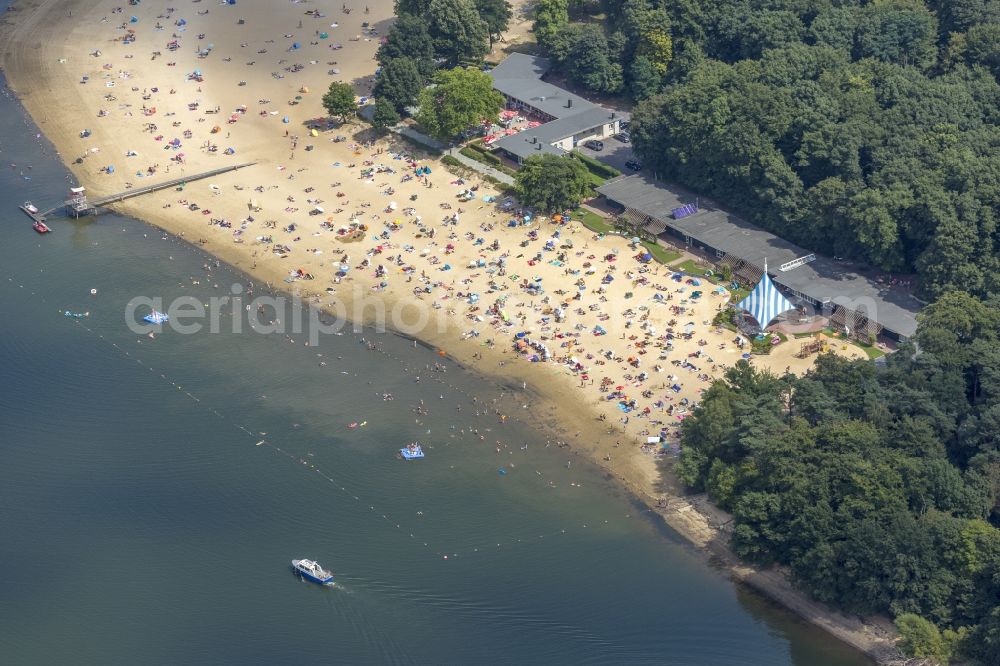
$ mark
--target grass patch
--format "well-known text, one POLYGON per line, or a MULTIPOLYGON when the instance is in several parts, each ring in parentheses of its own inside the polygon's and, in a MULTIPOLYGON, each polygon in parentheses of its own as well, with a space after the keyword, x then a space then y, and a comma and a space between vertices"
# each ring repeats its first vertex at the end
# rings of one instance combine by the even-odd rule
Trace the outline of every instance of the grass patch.
POLYGON ((509 176, 513 177, 517 174, 515 170, 505 165, 500 158, 483 148, 478 142, 473 142, 460 149, 461 154, 471 159, 475 160, 509 176))
POLYGON ((731 297, 731 301, 735 303, 741 301, 749 295, 750 289, 743 287, 733 290, 729 289, 729 284, 723 285, 730 291, 731 297))
POLYGON ((441 163, 448 166, 454 167, 465 170, 466 166, 461 162, 452 156, 450 155, 445 155, 440 158, 441 163))
POLYGON ((864 351, 870 360, 874 360, 882 357, 886 355, 883 351, 874 346, 859 342, 856 341, 855 344, 864 351))
POLYGON ((602 178, 599 176, 591 172, 587 173, 588 178, 591 189, 590 193, 590 197, 598 196, 596 189, 605 183, 606 179, 602 178))
POLYGON ((657 243, 643 241, 642 246, 651 254, 658 263, 667 265, 675 261, 681 257, 681 253, 669 248, 662 246, 657 243))
POLYGON ((592 175, 597 177, 600 181, 598 185, 603 184, 607 180, 621 175, 621 172, 614 168, 589 156, 574 150, 571 153, 572 157, 582 162, 588 169, 592 175))
POLYGON ((608 223, 603 217, 591 211, 581 208, 574 211, 572 215, 573 219, 581 222, 589 229, 597 233, 604 234, 608 234, 615 231, 614 227, 608 223))
POLYGON ((670 267, 675 270, 684 272, 691 275, 700 277, 704 276, 705 272, 711 268, 699 265, 696 261, 689 259, 670 267))

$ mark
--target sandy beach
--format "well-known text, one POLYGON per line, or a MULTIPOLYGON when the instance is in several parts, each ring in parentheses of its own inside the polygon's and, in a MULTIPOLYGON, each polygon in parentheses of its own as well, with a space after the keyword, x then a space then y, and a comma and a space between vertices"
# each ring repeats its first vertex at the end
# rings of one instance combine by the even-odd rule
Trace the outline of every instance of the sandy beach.
MULTIPOLYGON (((636 259, 639 249, 622 237, 601 237, 578 223, 535 218, 476 176, 462 179, 394 135, 377 140, 364 123, 328 124, 320 100, 331 80, 350 81, 359 97, 370 94, 379 39, 391 26, 392 3, 386 0, 335 2, 142 2, 136 7, 117 1, 25 0, 4 17, 1 64, 11 86, 88 193, 98 196, 237 163, 256 162, 252 167, 116 204, 115 208, 181 236, 248 274, 248 280, 302 296, 314 305, 370 321, 375 309, 355 310, 359 299, 376 299, 415 322, 423 311, 434 325, 405 331, 491 378, 525 391, 533 406, 515 417, 552 429, 552 439, 606 468, 634 493, 662 511, 669 523, 699 546, 710 548, 727 540, 712 514, 681 498, 665 470, 676 457, 679 425, 712 380, 745 355, 733 333, 710 323, 731 298, 727 290, 636 259), (663 445, 646 441, 662 435, 663 445)), ((882 640, 852 619, 830 616, 821 605, 795 609, 861 649, 873 650, 882 640)), ((777 372, 807 370, 813 358, 797 359, 798 343, 790 339, 769 356, 750 359, 777 372)), ((753 579, 765 575, 745 568, 734 573, 763 589, 780 583, 753 579)), ((858 348, 832 345, 839 354, 863 356, 858 348)), ((205 276, 178 276, 189 283, 205 276)), ((497 414, 499 431, 508 415, 497 414)), ((497 456, 512 455, 498 444, 497 456)))

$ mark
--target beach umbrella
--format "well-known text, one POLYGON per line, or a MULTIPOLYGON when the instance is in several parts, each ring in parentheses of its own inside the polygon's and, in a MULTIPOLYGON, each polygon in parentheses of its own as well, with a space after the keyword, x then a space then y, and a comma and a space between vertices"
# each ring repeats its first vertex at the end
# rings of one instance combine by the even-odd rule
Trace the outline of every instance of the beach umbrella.
POLYGON ((300 46, 299 42, 293 42, 291 49, 296 50, 300 48, 300 46))
POLYGON ((133 15, 133 16, 130 17, 130 23, 134 24, 138 23, 138 17, 133 15))

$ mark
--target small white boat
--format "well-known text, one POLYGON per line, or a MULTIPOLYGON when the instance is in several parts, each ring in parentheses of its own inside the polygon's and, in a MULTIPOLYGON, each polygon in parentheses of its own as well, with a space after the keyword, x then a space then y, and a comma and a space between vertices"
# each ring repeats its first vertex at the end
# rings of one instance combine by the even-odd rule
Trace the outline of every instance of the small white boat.
POLYGON ((292 560, 292 567, 296 574, 303 578, 315 583, 325 585, 333 583, 333 577, 331 572, 322 568, 317 561, 306 559, 299 559, 297 560, 292 560))
POLYGON ((30 202, 31 201, 27 201, 23 203, 23 207, 29 214, 35 215, 39 213, 39 209, 30 202))

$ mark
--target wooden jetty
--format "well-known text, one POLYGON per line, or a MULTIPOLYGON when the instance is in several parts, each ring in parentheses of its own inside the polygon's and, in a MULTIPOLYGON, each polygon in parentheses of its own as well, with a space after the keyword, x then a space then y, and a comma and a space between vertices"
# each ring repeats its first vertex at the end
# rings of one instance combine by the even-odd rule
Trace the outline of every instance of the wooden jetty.
POLYGON ((46 219, 43 213, 34 213, 29 210, 26 205, 23 204, 18 207, 36 223, 44 224, 46 219))
MULTIPOLYGON (((132 188, 118 193, 90 200, 85 195, 82 188, 72 188, 72 197, 63 204, 71 214, 77 217, 94 213, 97 208, 146 194, 173 187, 181 186, 187 183, 211 177, 254 165, 256 161, 223 167, 200 173, 181 177, 155 184, 132 188)), ((57 206, 38 214, 32 214, 22 206, 22 210, 34 218, 40 218, 43 222, 46 217, 63 206, 57 206)))

